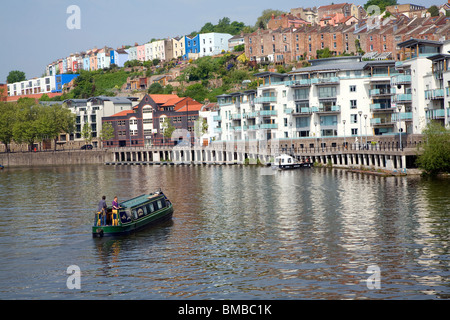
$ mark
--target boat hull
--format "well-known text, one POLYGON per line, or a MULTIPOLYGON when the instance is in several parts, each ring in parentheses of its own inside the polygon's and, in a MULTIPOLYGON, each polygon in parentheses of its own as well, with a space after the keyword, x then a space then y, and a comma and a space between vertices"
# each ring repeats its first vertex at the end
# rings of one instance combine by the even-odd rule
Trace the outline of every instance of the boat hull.
POLYGON ((146 216, 143 218, 132 221, 128 223, 123 223, 117 226, 92 226, 92 234, 94 238, 100 237, 111 236, 118 236, 127 235, 132 233, 154 225, 167 221, 171 219, 173 214, 173 206, 170 202, 170 205, 153 214, 146 216))
POLYGON ((310 168, 312 166, 308 163, 295 163, 295 164, 277 165, 273 165, 272 167, 273 169, 284 170, 290 170, 306 168, 310 168))

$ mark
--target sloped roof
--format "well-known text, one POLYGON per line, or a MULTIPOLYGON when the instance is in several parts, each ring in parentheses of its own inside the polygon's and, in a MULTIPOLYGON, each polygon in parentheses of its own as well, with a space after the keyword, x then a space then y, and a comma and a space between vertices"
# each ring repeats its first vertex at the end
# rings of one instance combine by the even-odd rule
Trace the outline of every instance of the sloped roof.
POLYGON ((124 110, 122 111, 121 111, 111 116, 112 117, 126 116, 127 114, 134 113, 134 111, 132 110, 124 110))
POLYGON ((151 94, 150 97, 155 103, 159 104, 163 104, 167 102, 168 100, 176 98, 180 98, 176 95, 170 94, 151 94))

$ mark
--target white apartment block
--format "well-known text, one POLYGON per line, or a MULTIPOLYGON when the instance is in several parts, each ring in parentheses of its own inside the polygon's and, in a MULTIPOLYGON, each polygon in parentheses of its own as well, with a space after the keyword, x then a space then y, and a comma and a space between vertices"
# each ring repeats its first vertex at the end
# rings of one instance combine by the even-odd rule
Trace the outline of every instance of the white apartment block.
POLYGON ((443 42, 411 39, 398 44, 403 51, 404 60, 397 62, 389 60, 363 61, 357 56, 330 58, 310 61, 312 66, 295 70, 285 74, 266 72, 255 74, 262 81, 257 89, 217 96, 220 109, 218 117, 220 121, 215 130, 223 141, 307 138, 345 137, 348 143, 374 139, 378 136, 414 134, 421 134, 431 119, 449 127, 450 119, 450 42, 443 42))
POLYGON ((397 123, 374 120, 389 116, 396 111, 391 106, 390 74, 395 72, 395 61, 361 61, 360 56, 312 60, 312 66, 283 74, 268 72, 256 74, 263 83, 254 91, 250 90, 245 92, 219 96, 220 114, 222 120, 219 129, 222 140, 249 140, 318 137, 340 137, 345 136, 356 141, 363 136, 390 134, 395 132, 397 123))
POLYGON ((8 96, 16 96, 21 95, 34 94, 49 93, 56 90, 56 83, 55 76, 47 76, 45 77, 32 79, 14 83, 8 85, 8 96))

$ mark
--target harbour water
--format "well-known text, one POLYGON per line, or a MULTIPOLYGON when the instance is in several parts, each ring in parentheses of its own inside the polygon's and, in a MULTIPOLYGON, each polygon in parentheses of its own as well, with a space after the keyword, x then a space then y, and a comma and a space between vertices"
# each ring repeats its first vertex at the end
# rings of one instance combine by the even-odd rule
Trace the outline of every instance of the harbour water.
POLYGON ((0 172, 0 299, 448 299, 450 295, 449 245, 450 233, 450 179, 426 179, 418 177, 379 177, 333 169, 308 169, 267 174, 266 168, 251 166, 130 166, 79 165, 71 166, 7 169, 0 172), (91 233, 93 214, 102 195, 106 195, 109 205, 116 194, 122 200, 149 192, 160 187, 172 201, 175 209, 172 221, 126 237, 93 239, 91 233), (69 266, 77 266, 80 271, 80 288, 68 288, 69 266))

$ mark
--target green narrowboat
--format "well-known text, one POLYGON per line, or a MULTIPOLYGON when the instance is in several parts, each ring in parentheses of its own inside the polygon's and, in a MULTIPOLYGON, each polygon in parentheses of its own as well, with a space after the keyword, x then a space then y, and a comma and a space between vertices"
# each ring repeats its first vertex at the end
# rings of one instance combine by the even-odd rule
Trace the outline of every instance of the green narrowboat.
POLYGON ((92 228, 92 233, 93 237, 113 236, 126 235, 144 228, 151 225, 171 219, 173 214, 173 206, 169 199, 164 194, 161 190, 153 193, 141 195, 137 197, 119 203, 119 210, 113 210, 111 206, 107 208, 106 225, 101 225, 101 213, 96 211, 94 224, 92 228))

